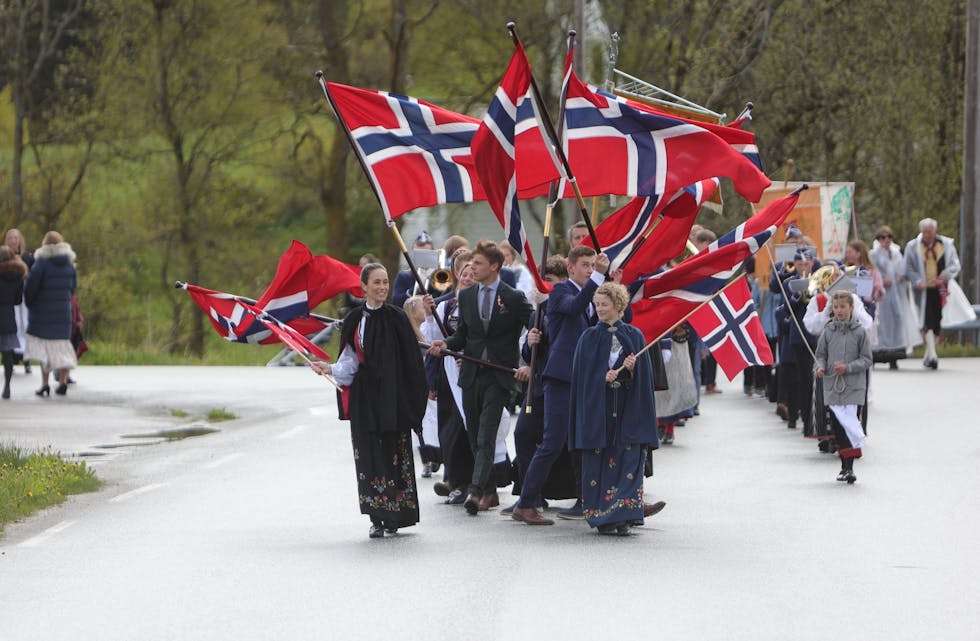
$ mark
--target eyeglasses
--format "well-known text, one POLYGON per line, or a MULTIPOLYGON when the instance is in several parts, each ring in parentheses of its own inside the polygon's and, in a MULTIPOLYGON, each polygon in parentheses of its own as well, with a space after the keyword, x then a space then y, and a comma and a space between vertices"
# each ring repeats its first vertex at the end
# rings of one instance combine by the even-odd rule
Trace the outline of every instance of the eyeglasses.
POLYGON ((888 234, 884 234, 876 236, 876 239, 880 240, 885 239, 892 239, 893 237, 892 235, 888 234))

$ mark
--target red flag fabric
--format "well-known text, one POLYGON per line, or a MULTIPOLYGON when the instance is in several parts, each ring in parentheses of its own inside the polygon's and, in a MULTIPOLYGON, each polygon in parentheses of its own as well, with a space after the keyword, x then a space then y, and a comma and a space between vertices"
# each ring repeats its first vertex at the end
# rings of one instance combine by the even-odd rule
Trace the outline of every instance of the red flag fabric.
POLYGON ((519 115, 522 110, 533 112, 534 99, 530 93, 531 69, 522 46, 518 43, 498 89, 472 141, 472 154, 477 173, 485 191, 488 202, 502 227, 507 241, 522 257, 534 279, 537 289, 542 292, 548 292, 552 289, 541 277, 523 228, 518 197, 516 165, 516 133, 519 115))
POLYGON ((736 375, 750 365, 772 365, 773 356, 752 299, 746 279, 743 277, 720 293, 707 304, 692 314, 688 320, 713 355, 729 380, 733 380, 736 375))
POLYGON ((324 301, 346 291, 355 297, 363 297, 359 267, 336 260, 325 254, 314 256, 304 243, 295 240, 281 257, 273 280, 256 303, 256 307, 269 313, 281 321, 286 322, 296 318, 309 316, 311 310, 324 301))
POLYGON ((572 72, 570 76, 566 100, 564 144, 575 177, 584 195, 618 194, 635 196, 672 194, 701 180, 723 176, 731 179, 736 190, 750 201, 757 202, 771 182, 753 162, 717 133, 724 133, 728 138, 752 134, 737 129, 719 126, 710 130, 701 123, 694 124, 675 117, 657 114, 642 110, 623 99, 585 85, 572 72))
MULTIPOLYGON (((612 269, 623 269, 622 283, 632 283, 642 276, 654 272, 682 253, 702 203, 714 193, 718 184, 717 179, 708 179, 686 188, 664 205, 662 199, 636 197, 625 206, 605 219, 596 229, 596 235, 604 252, 610 257, 612 269), (664 217, 648 238, 623 266, 624 261, 661 212, 664 217)), ((591 240, 586 238, 585 242, 591 245, 591 240)))
POLYGON ((264 326, 284 344, 294 351, 303 355, 309 359, 316 358, 323 360, 330 360, 329 355, 318 346, 296 330, 255 306, 242 303, 245 310, 258 322, 264 326))
POLYGON ((450 111, 422 100, 381 91, 367 90, 332 82, 322 84, 350 134, 354 147, 380 199, 385 216, 391 220, 415 208, 451 202, 471 202, 485 199, 472 163, 462 164, 455 161, 459 157, 469 157, 471 140, 481 122, 474 118, 450 111))

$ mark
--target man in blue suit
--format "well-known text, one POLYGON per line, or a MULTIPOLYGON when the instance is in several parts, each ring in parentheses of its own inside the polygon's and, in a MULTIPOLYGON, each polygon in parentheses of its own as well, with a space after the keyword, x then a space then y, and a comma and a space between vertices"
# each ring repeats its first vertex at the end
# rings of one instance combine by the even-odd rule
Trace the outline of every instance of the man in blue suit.
MULTIPOLYGON (((518 507, 512 512, 512 518, 533 525, 550 525, 554 522, 541 516, 538 510, 541 492, 552 465, 561 453, 568 436, 570 401, 570 385, 574 353, 579 338, 584 331, 596 322, 595 312, 592 302, 595 291, 605 280, 610 261, 604 253, 596 254, 593 248, 585 245, 576 245, 570 249, 567 261, 568 279, 555 285, 548 298, 546 328, 550 341, 547 363, 542 374, 544 393, 544 429, 542 441, 533 455, 525 476, 518 507)), ((582 509, 580 498, 574 507, 558 515, 564 518, 581 518, 582 509)), ((575 465, 577 492, 581 496, 580 467, 575 465)))

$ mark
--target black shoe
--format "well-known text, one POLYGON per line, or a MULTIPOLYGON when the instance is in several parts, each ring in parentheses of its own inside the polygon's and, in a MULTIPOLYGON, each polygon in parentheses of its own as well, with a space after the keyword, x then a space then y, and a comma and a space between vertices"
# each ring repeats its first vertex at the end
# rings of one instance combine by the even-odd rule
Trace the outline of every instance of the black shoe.
POLYGON ((845 477, 845 481, 849 484, 854 484, 857 479, 856 475, 854 474, 852 470, 847 470, 845 477))
POLYGON ((32 369, 29 363, 25 361, 24 364, 24 370, 26 375, 30 375, 32 373, 32 369))
POLYGON ((842 469, 839 473, 836 478, 836 481, 841 482, 845 482, 847 479, 847 471, 842 469))
POLYGON ((381 525, 377 524, 372 524, 369 530, 369 538, 384 538, 384 529, 381 525))
POLYGON ((610 524, 601 525, 596 528, 599 535, 613 535, 617 534, 617 529, 616 525, 610 524))
POLYGON ((787 428, 790 429, 796 429, 797 425, 796 426, 796 421, 797 420, 793 419, 787 422, 787 428))
POLYGON ((454 505, 459 505, 463 504, 466 498, 466 494, 462 490, 458 489, 454 489, 449 493, 448 497, 445 502, 445 504, 454 505))
POLYGON ((630 536, 631 524, 629 523, 623 523, 616 526, 616 534, 620 536, 630 536))
POLYGON ((479 510, 480 497, 478 497, 472 494, 469 494, 464 501, 463 505, 467 513, 472 516, 478 514, 479 510))
POLYGON ((43 385, 40 389, 36 390, 35 394, 41 397, 50 396, 50 387, 47 385, 43 385))
POLYGON ((390 535, 394 535, 398 533, 398 528, 396 527, 384 527, 384 532, 390 535))
POLYGON ((76 384, 76 381, 70 377, 68 377, 67 382, 68 385, 76 384))
POLYGON ((67 391, 67 384, 59 384, 55 390, 56 395, 62 395, 62 396, 66 395, 67 391))
POLYGON ((559 511, 557 515, 560 518, 566 520, 580 520, 584 519, 584 510, 581 501, 577 500, 573 506, 567 509, 559 511))
POLYGON ((4 386, 4 387, 1 394, 0 395, 3 399, 9 399, 10 397, 10 392, 9 383, 4 386))
POLYGON ((889 370, 898 370, 899 368, 897 362, 898 361, 890 361, 889 364, 889 370))

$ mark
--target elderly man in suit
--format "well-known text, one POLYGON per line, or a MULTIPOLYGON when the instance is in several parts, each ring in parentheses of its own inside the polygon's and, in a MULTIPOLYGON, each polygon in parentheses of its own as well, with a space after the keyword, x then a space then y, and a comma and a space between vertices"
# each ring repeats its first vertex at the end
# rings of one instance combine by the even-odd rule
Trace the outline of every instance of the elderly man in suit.
POLYGON ((938 356, 936 350, 936 342, 941 332, 942 311, 943 301, 949 281, 956 278, 960 271, 961 267, 953 239, 949 237, 938 235, 937 220, 930 218, 923 218, 919 223, 920 234, 906 244, 905 257, 906 277, 913 287, 913 292, 919 312, 919 324, 925 343, 925 356, 923 365, 934 370, 938 368, 938 356))
MULTIPOLYGON (((478 284, 461 291, 459 297, 459 324, 456 332, 446 340, 433 340, 429 352, 437 356, 442 349, 461 350, 467 355, 509 368, 517 368, 519 364, 519 338, 530 317, 532 309, 523 293, 501 281, 500 272, 504 259, 502 251, 492 241, 481 241, 474 250, 470 265, 478 284)), ((463 391, 463 402, 467 432, 474 455, 474 471, 464 506, 471 515, 499 504, 493 473, 496 438, 502 412, 517 384, 517 375, 480 365, 465 359, 460 366, 459 384, 463 391)))

